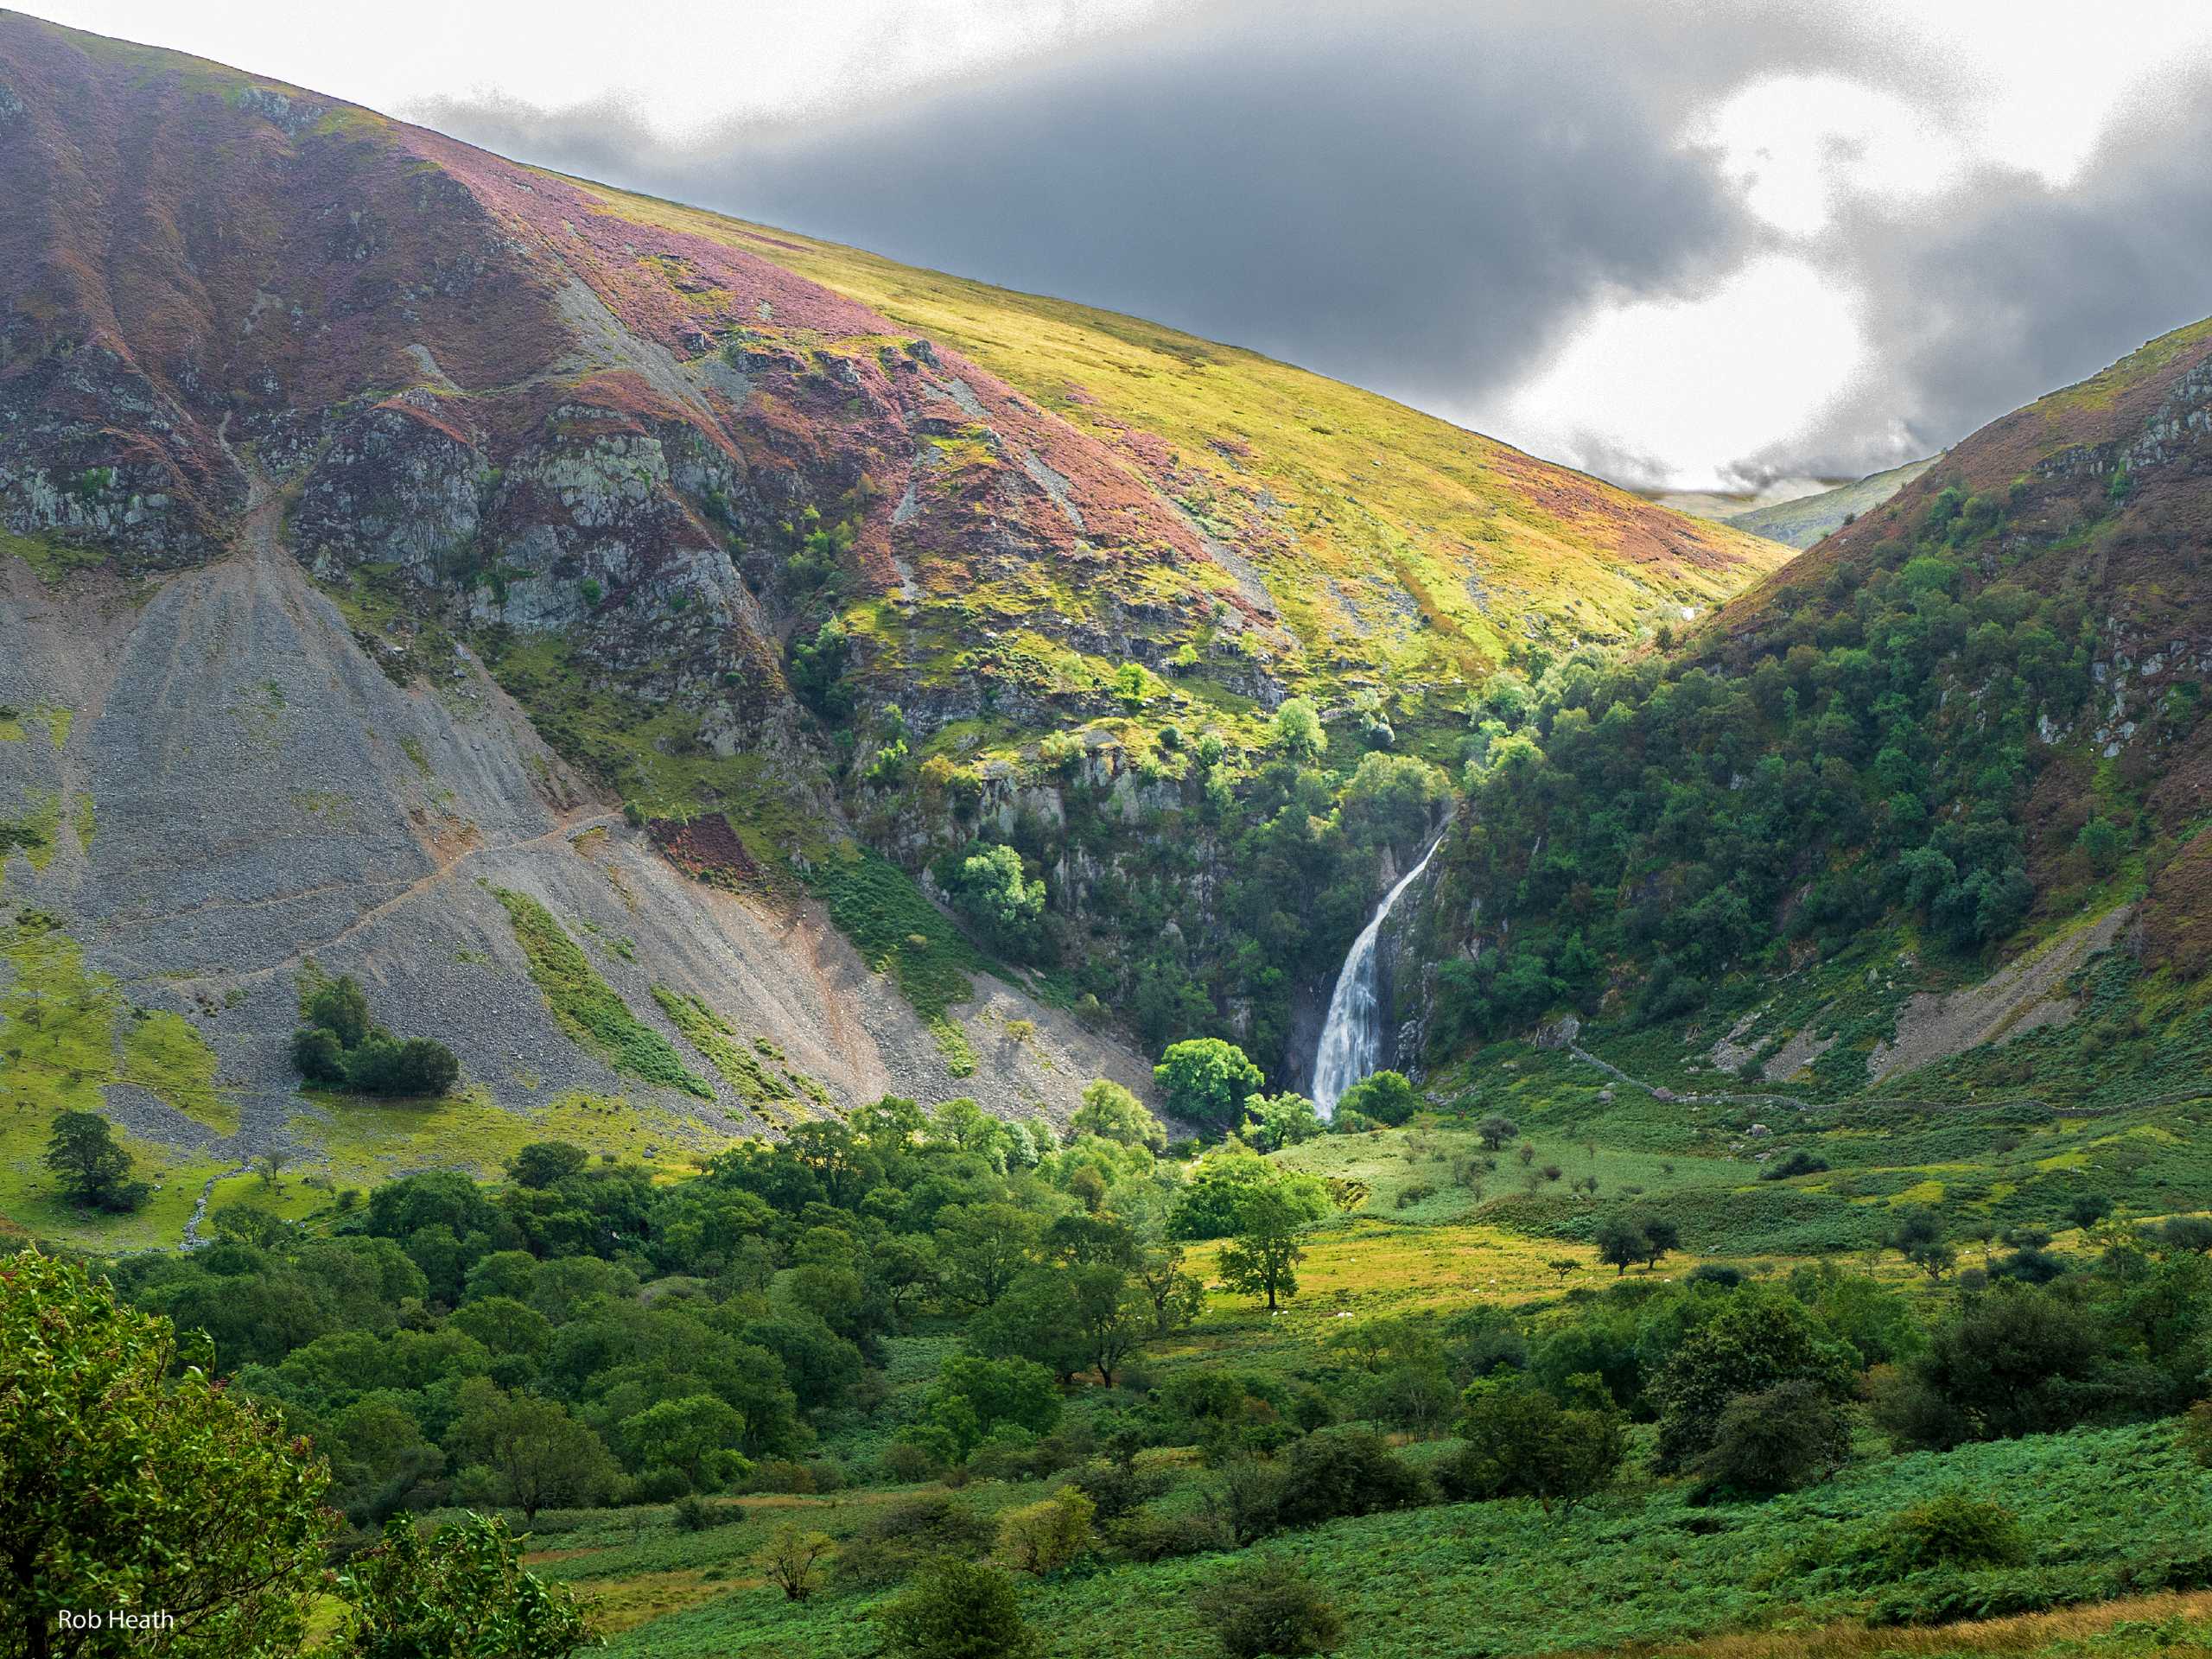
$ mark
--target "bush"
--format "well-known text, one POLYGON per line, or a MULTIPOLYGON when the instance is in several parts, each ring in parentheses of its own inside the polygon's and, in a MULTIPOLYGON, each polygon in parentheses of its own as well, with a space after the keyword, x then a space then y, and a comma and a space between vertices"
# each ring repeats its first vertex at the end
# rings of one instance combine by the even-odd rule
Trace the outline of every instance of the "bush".
POLYGON ((1829 1166, 1825 1159, 1814 1153, 1800 1148, 1771 1160, 1759 1170, 1758 1179, 1764 1180, 1778 1180, 1827 1171, 1829 1166))
POLYGON ((2016 1516, 2005 1506, 1958 1491, 1894 1514, 1881 1526, 1876 1546, 1877 1557, 1891 1573, 1899 1575, 1940 1567, 1971 1567, 2013 1566, 2027 1559, 2027 1539, 2016 1516))
MULTIPOLYGON (((1438 1468, 1438 1481, 1447 1497, 1456 1501, 1479 1501, 1508 1497, 1533 1497, 1548 1511, 1554 1501, 1570 1505, 1604 1489, 1615 1478, 1626 1454, 1626 1441, 1618 1418, 1608 1407, 1562 1407, 1553 1395, 1517 1376, 1508 1375, 1479 1380, 1466 1389, 1460 1429, 1465 1445, 1438 1468)), ((1602 1384, 1592 1376, 1572 1378, 1578 1390, 1602 1394, 1602 1384)))
POLYGON ((1217 1510, 1162 1511, 1147 1506, 1131 1514, 1115 1527, 1113 1536, 1124 1553, 1135 1560, 1149 1562, 1170 1558, 1228 1551, 1237 1546, 1229 1518, 1217 1510))
POLYGON ((949 1557, 932 1563, 880 1613, 891 1654, 900 1659, 1036 1659, 1041 1649, 1022 1617, 1014 1587, 1004 1573, 987 1566, 949 1557))
POLYGON ((1274 1504, 1275 1523, 1286 1527, 1308 1526, 1335 1518, 1405 1507, 1424 1501, 1428 1493, 1423 1476, 1370 1431, 1346 1427, 1319 1430, 1294 1443, 1287 1458, 1274 1504))
POLYGON ((1754 1394, 1737 1395, 1724 1408, 1713 1432, 1713 1443, 1694 1465, 1710 1492, 1740 1497, 1764 1497, 1791 1491, 1826 1478, 1850 1457, 1850 1428, 1842 1411, 1818 1384, 1800 1377, 1754 1394))
POLYGON ((999 1538, 1000 1549, 1020 1571, 1039 1576, 1069 1566, 1089 1548, 1094 1507, 1090 1498, 1071 1485, 1038 1503, 1009 1510, 1001 1519, 999 1538))
POLYGON ((1277 1655, 1287 1659, 1331 1650, 1341 1637, 1344 1621, 1313 1582, 1293 1563, 1281 1559, 1270 1559, 1252 1567, 1239 1567, 1213 1581, 1198 1598, 1198 1609, 1213 1626, 1224 1649, 1236 1659, 1261 1659, 1277 1655))
POLYGON ((688 1494, 677 1501, 672 1509, 671 1519, 679 1529, 690 1532, 706 1531, 739 1517, 721 1505, 709 1504, 698 1496, 688 1494))
POLYGON ((869 1516, 837 1559, 837 1577, 840 1584, 871 1589, 894 1582, 939 1556, 971 1560, 983 1554, 995 1537, 993 1522, 953 1497, 934 1494, 913 1497, 885 1506, 869 1516))
POLYGON ((877 1462, 881 1480, 886 1484, 912 1484, 939 1478, 945 1471, 950 1459, 940 1455, 935 1449, 910 1439, 900 1439, 887 1447, 877 1462))
POLYGON ((1338 1107, 1395 1128, 1406 1122, 1424 1105, 1421 1096, 1403 1074, 1385 1069, 1373 1073, 1345 1091, 1338 1107))

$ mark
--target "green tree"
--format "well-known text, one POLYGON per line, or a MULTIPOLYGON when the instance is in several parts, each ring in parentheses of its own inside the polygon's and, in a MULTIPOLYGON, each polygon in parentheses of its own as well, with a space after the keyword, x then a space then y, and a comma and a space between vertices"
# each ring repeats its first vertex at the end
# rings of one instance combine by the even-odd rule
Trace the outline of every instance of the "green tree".
POLYGON ((897 1659, 1040 1659, 1042 1648, 1022 1617, 1012 1580, 1000 1569, 949 1555, 929 1562, 879 1614, 891 1654, 897 1659))
MULTIPOLYGON (((1570 1506, 1611 1484, 1626 1456, 1626 1440, 1618 1415, 1608 1405, 1564 1408, 1552 1394, 1518 1376, 1480 1378, 1464 1392, 1460 1432, 1464 1446, 1441 1472, 1446 1489, 1453 1497, 1478 1499, 1516 1496, 1535 1497, 1547 1513, 1556 1502, 1570 1506)), ((1585 1391, 1601 1395, 1602 1384, 1585 1391)))
POLYGON ((27 1251, 0 1261, 0 1652, 40 1659, 92 1651, 84 1634, 59 1629, 61 1611, 99 1608, 171 1616, 165 1651, 189 1659, 283 1649, 295 1642, 317 1587, 331 1518, 321 1504, 327 1471, 302 1442, 239 1392, 219 1389, 199 1368, 181 1369, 170 1321, 134 1310, 81 1268, 27 1251))
POLYGON ((1247 1116, 1240 1132, 1246 1142, 1264 1153, 1278 1151, 1321 1135, 1325 1130, 1313 1101, 1294 1092, 1286 1091, 1273 1096, 1255 1094, 1246 1103, 1247 1116))
POLYGON ((1738 1395, 1759 1393, 1795 1379, 1811 1382, 1833 1400, 1847 1396, 1859 1368, 1855 1352, 1825 1332, 1804 1306, 1786 1295, 1747 1286, 1729 1294, 1725 1306, 1684 1338, 1652 1383, 1651 1396, 1660 1413, 1657 1460, 1662 1469, 1680 1468, 1707 1451, 1726 1405, 1738 1395))
POLYGON ((1295 1268, 1306 1255, 1298 1237, 1306 1221, 1303 1213, 1285 1194, 1264 1188, 1254 1193, 1245 1203, 1234 1238, 1221 1252, 1218 1262, 1224 1282, 1234 1292, 1264 1296, 1269 1311, 1276 1310, 1279 1299, 1297 1294, 1295 1268))
POLYGON ((527 1527, 542 1508, 588 1505, 602 1500, 613 1488, 617 1470, 601 1438, 587 1425, 574 1419, 559 1402, 527 1395, 502 1393, 487 1377, 471 1377, 463 1382, 458 1395, 459 1413, 447 1437, 447 1449, 455 1464, 487 1469, 496 1484, 499 1501, 522 1510, 527 1527))
POLYGON ((584 1149, 562 1141, 533 1142, 521 1147, 505 1166, 509 1179, 519 1185, 533 1189, 547 1189, 557 1185, 560 1181, 582 1172, 588 1161, 588 1154, 584 1149))
POLYGON ((1841 1408, 1815 1381, 1795 1377, 1765 1390, 1732 1396, 1722 1410, 1709 1446, 1694 1465, 1706 1487, 1732 1497, 1761 1498, 1795 1490, 1825 1478, 1849 1459, 1851 1431, 1841 1408))
POLYGON ((1956 1261, 1956 1249, 1948 1242, 1942 1216, 1927 1205, 1911 1205, 1899 1211, 1884 1242, 1934 1280, 1950 1269, 1956 1261))
POLYGON ((338 1641, 317 1651, 317 1659, 560 1659, 594 1642, 584 1606, 566 1586, 550 1586, 521 1567, 517 1545, 497 1519, 471 1515, 425 1535, 411 1516, 393 1516, 379 1544, 354 1556, 340 1579, 340 1591, 349 1604, 347 1624, 338 1641))
POLYGON ((1109 1079, 1098 1078, 1088 1085, 1082 1094, 1082 1103, 1070 1119, 1069 1138, 1088 1135, 1128 1145, 1144 1147, 1156 1154, 1164 1151, 1167 1142, 1165 1128, 1131 1090, 1109 1079))
POLYGON ((1300 696, 1286 700, 1277 710, 1274 722, 1274 741, 1294 759, 1307 765, 1319 759, 1327 747, 1327 737, 1313 702, 1300 696))
POLYGON ((131 1179, 133 1165, 130 1154, 114 1142, 108 1122, 95 1112, 67 1111, 54 1118, 43 1163, 60 1179, 65 1192, 73 1202, 118 1213, 137 1209, 151 1191, 146 1184, 131 1179))
POLYGON ((1601 1262, 1617 1268, 1617 1275, 1624 1274, 1627 1266, 1644 1261, 1652 1243, 1639 1224, 1628 1217, 1614 1216, 1599 1222, 1592 1238, 1601 1262))
POLYGON ((1518 1137, 1519 1128, 1513 1121, 1500 1115, 1492 1114, 1481 1120, 1476 1127, 1476 1131, 1486 1149, 1493 1153, 1501 1150, 1506 1142, 1518 1137))
POLYGON ((303 997, 301 1010, 311 1027, 330 1031, 341 1048, 348 1051, 359 1046, 369 1034, 372 1023, 365 993, 351 975, 318 984, 303 997))
POLYGON ((1251 1567, 1233 1567, 1202 1590, 1197 1602, 1230 1659, 1294 1659, 1333 1649, 1344 1629, 1337 1610, 1309 1577, 1291 1560, 1275 1555, 1251 1567))
POLYGON ((931 1420, 952 1433, 959 1456, 964 1457, 978 1441, 1001 1425, 1012 1424, 1039 1435, 1051 1432, 1059 1422, 1063 1403, 1050 1368, 1021 1357, 997 1359, 957 1354, 945 1359, 925 1406, 931 1420))
POLYGON ((717 1484, 714 1476, 723 1459, 715 1454, 733 1455, 744 1439, 745 1421, 735 1408, 715 1395, 702 1393, 658 1402, 622 1421, 620 1433, 639 1467, 676 1469, 696 1491, 717 1484))
POLYGON ((1006 1511, 1000 1520, 999 1545, 1002 1554, 1020 1571, 1039 1576, 1069 1566, 1090 1547, 1095 1504, 1078 1487, 1067 1486, 1039 1502, 1006 1511))
POLYGON ((1370 1075, 1344 1092, 1338 1109, 1357 1114, 1394 1127, 1404 1124, 1421 1109, 1423 1102, 1407 1077, 1395 1071, 1385 1069, 1370 1075))
POLYGON ((1246 1100, 1263 1085, 1264 1076, 1237 1046, 1218 1039, 1194 1039, 1175 1043, 1166 1050, 1154 1071, 1155 1081, 1163 1092, 1168 1111, 1175 1116, 1209 1126, 1228 1128, 1239 1122, 1246 1100))
POLYGON ((995 945, 1014 955, 1034 955, 1037 926, 1044 913, 1047 889, 1042 879, 1026 880, 1020 852, 1001 842, 969 853, 957 863, 950 884, 955 904, 995 945))
POLYGON ((936 1224, 938 1255, 944 1294, 950 1300, 974 1307, 987 1307, 997 1300, 1020 1274, 1036 1262, 1042 1226, 1036 1214, 1004 1202, 948 1205, 938 1212, 936 1224))

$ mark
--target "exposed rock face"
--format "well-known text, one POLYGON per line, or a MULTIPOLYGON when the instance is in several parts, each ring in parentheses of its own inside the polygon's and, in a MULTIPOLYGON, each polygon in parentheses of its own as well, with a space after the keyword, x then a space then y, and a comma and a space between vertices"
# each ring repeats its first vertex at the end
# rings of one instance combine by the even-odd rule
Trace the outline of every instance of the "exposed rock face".
MULTIPOLYGON (((18 563, 0 568, 0 704, 20 709, 55 702, 75 711, 58 747, 38 730, 0 747, 0 786, 84 805, 86 840, 64 829, 45 868, 6 862, 4 903, 62 916, 134 1005, 183 1014, 213 1048, 241 1126, 219 1148, 235 1155, 302 1141, 316 1114, 300 1099, 288 1052, 304 965, 360 977, 380 1018, 399 1031, 438 1033, 497 1103, 524 1112, 574 1089, 675 1106, 729 1134, 774 1127, 696 1055, 691 1068, 714 1088, 711 1103, 641 1084, 563 1035, 535 985, 494 887, 530 893, 556 916, 640 1020, 680 1043, 652 996, 655 985, 702 999, 747 1039, 764 1035, 845 1107, 894 1090, 939 1100, 966 1093, 1005 1113, 1066 1113, 1085 1080, 1103 1072, 1142 1086, 1149 1071, 1060 1014, 995 982, 957 1012, 977 1055, 973 1076, 951 1077, 928 1029, 817 910, 728 892, 699 879, 704 835, 677 830, 671 859, 552 753, 473 660, 459 657, 435 689, 401 690, 359 650, 338 613, 280 550, 271 547, 168 582, 140 607, 110 584, 49 591, 18 563), (1022 1043, 1005 1040, 1007 1022, 1027 1019, 1038 1030, 1022 1043)), ((156 1115, 145 1127, 203 1140, 195 1127, 156 1115)))

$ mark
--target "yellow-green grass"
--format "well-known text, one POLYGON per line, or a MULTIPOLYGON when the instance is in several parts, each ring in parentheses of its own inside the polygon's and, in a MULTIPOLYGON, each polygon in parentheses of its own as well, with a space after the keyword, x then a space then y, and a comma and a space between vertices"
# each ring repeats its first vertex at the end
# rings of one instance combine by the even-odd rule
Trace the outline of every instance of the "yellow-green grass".
MULTIPOLYGON (((1453 680, 1499 662, 1529 616, 1556 621, 1569 637, 1622 637, 1668 606, 1713 604, 1788 559, 1790 550, 1724 527, 1669 520, 1673 539, 1721 556, 1722 566, 1639 564, 1614 554, 1624 522, 1652 511, 1624 493, 1556 472, 1497 442, 1360 390, 1243 350, 1065 301, 1016 293, 696 209, 579 181, 618 217, 713 238, 770 261, 869 306, 902 327, 959 350, 1044 407, 1117 448, 1129 426, 1158 436, 1174 450, 1187 506, 1239 526, 1261 512, 1288 535, 1278 552, 1258 551, 1257 563, 1277 565, 1276 602, 1316 667, 1380 668, 1402 689, 1453 680), (1387 584, 1414 595, 1420 622, 1363 626, 1319 575, 1355 594, 1387 584)), ((874 340, 823 343, 874 352, 874 340)))
POLYGON ((1482 1203, 1527 1190, 1529 1173, 1536 1171, 1541 1190, 1554 1191, 1593 1175, 1599 1182, 1594 1203, 1609 1210, 1635 1198, 1657 1198, 1675 1188, 1747 1184, 1756 1174, 1754 1167, 1738 1160, 1637 1152, 1592 1144, 1587 1139, 1544 1132, 1515 1137, 1494 1154, 1469 1129, 1420 1128, 1319 1137, 1279 1154, 1276 1160, 1287 1168, 1364 1186, 1368 1193, 1355 1213, 1388 1220, 1442 1222, 1470 1217, 1482 1203), (1455 1171, 1471 1159, 1496 1158, 1497 1168, 1478 1172, 1481 1194, 1454 1181, 1455 1171), (1556 1182, 1541 1181, 1541 1172, 1551 1166, 1562 1172, 1556 1182), (1535 1149, 1525 1165, 1518 1151, 1524 1143, 1535 1149))
POLYGON ((675 1170, 690 1166, 741 1138, 692 1116, 623 1096, 602 1096, 574 1090, 518 1109, 502 1105, 481 1090, 472 1090, 436 1101, 393 1102, 353 1096, 327 1096, 289 1120, 289 1131, 306 1149, 292 1173, 324 1174, 339 1185, 367 1186, 417 1169, 452 1169, 490 1178, 523 1146, 548 1139, 566 1141, 619 1159, 675 1170))
MULTIPOLYGON (((1260 1299, 1221 1288, 1218 1274, 1222 1241, 1209 1241, 1191 1247, 1186 1264, 1208 1287, 1206 1312, 1189 1340, 1200 1346, 1248 1346, 1255 1327, 1269 1326, 1279 1341, 1319 1344, 1348 1319, 1461 1308, 1478 1302, 1517 1306, 1557 1296, 1565 1287, 1601 1287, 1618 1276, 1587 1244, 1535 1238, 1483 1224, 1418 1225, 1357 1217, 1344 1226, 1318 1229, 1304 1237, 1305 1256, 1296 1269, 1299 1291, 1271 1317, 1260 1299), (1576 1264, 1564 1274, 1551 1264, 1560 1261, 1576 1264)), ((1631 1274, 1678 1279, 1703 1258, 1677 1252, 1664 1258, 1656 1269, 1630 1268, 1631 1274)))

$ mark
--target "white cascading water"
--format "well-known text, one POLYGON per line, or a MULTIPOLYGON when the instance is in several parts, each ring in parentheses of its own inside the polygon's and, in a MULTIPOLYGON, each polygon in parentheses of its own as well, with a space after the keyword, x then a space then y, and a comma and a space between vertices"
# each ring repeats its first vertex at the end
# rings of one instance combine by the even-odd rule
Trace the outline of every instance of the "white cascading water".
POLYGON ((1312 1094, 1320 1117, 1330 1120, 1342 1095, 1376 1070, 1382 1043, 1378 977, 1378 941, 1381 929, 1399 899, 1424 870, 1442 840, 1440 834, 1413 868, 1391 888, 1349 950, 1335 982, 1314 1058, 1312 1094))

